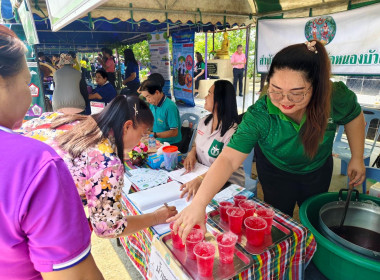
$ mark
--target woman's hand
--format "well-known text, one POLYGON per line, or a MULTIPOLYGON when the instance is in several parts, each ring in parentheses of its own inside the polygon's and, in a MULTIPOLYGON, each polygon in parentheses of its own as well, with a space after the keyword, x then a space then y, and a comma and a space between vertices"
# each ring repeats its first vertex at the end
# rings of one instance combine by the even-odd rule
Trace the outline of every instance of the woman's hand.
POLYGON ((191 230, 195 225, 199 225, 205 234, 206 228, 204 221, 205 221, 205 215, 206 211, 205 207, 192 203, 191 204, 175 216, 167 220, 169 222, 175 221, 173 228, 173 231, 178 233, 182 240, 183 244, 185 244, 186 239, 191 230))
POLYGON ((187 193, 187 199, 185 200, 189 201, 192 197, 194 197, 198 190, 202 182, 202 179, 198 177, 196 177, 196 178, 184 184, 180 187, 180 189, 182 192, 180 196, 180 198, 183 198, 187 193))
POLYGON ((350 188, 353 188, 359 185, 365 180, 366 172, 363 159, 361 159, 351 158, 351 159, 348 165, 347 174, 350 180, 349 183, 350 188))
POLYGON ((178 211, 177 211, 175 206, 163 206, 153 212, 155 217, 155 225, 166 223, 166 220, 175 215, 178 214, 178 211))
POLYGON ((194 168, 197 161, 195 153, 191 151, 192 152, 189 152, 186 158, 183 163, 184 167, 185 168, 187 173, 192 171, 194 168))

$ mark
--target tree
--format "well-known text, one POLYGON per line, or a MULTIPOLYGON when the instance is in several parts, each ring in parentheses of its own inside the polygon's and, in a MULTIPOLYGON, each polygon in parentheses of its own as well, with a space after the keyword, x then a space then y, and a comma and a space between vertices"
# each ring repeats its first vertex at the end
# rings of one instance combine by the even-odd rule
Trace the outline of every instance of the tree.
MULTIPOLYGON (((228 37, 230 44, 229 53, 232 55, 236 50, 238 45, 242 45, 244 50, 246 46, 246 29, 242 30, 238 30, 228 31, 228 37)), ((253 74, 253 68, 255 49, 255 37, 254 30, 251 30, 250 38, 250 42, 248 54, 249 58, 248 61, 247 72, 249 78, 252 78, 253 74)), ((204 57, 205 53, 205 33, 195 33, 195 51, 200 52, 204 57)), ((223 39, 223 32, 218 32, 214 34, 214 49, 215 51, 221 48, 221 46, 223 39)), ((207 42, 208 40, 207 49, 208 55, 213 49, 213 37, 212 33, 208 33, 207 42)))

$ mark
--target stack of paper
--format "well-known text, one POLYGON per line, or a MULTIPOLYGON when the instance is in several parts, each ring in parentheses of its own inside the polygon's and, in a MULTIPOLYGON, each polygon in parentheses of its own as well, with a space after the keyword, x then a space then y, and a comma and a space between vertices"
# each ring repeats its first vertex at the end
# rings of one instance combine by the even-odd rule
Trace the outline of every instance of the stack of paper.
POLYGON ((197 162, 195 165, 194 169, 191 172, 187 173, 186 174, 186 169, 184 168, 169 172, 169 177, 175 180, 184 184, 192 180, 201 175, 202 175, 208 171, 209 167, 206 166, 197 162))

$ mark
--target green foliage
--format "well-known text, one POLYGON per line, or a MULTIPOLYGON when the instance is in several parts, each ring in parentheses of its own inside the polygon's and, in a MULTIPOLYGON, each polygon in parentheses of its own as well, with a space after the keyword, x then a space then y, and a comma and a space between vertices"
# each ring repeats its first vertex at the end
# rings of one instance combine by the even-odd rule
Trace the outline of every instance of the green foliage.
MULTIPOLYGON (((231 56, 236 50, 238 45, 242 45, 245 52, 246 44, 246 30, 235 30, 233 31, 228 31, 228 38, 230 42, 229 52, 231 56)), ((248 56, 249 56, 247 70, 249 79, 253 77, 253 71, 255 48, 255 37, 254 30, 251 30, 250 38, 250 42, 248 56)), ((207 47, 208 56, 212 50, 216 51, 216 50, 220 49, 223 41, 223 32, 214 33, 214 50, 213 47, 213 33, 208 33, 207 42, 208 40, 207 47)), ((205 33, 195 33, 195 50, 201 53, 204 58, 205 52, 205 33)))
POLYGON ((133 52, 137 61, 143 66, 147 67, 149 64, 150 60, 150 56, 149 45, 147 40, 131 45, 125 45, 118 48, 119 55, 123 55, 124 50, 128 48, 133 50, 133 52))

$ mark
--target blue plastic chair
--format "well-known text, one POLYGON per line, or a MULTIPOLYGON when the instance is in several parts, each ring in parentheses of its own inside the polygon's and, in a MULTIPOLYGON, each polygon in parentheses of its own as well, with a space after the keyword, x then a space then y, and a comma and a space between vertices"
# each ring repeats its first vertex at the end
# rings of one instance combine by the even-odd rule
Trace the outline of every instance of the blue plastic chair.
POLYGON ((366 193, 366 180, 368 179, 372 179, 377 181, 375 182, 380 182, 380 169, 371 167, 366 167, 366 178, 362 184, 363 192, 364 193, 366 193))
POLYGON ((255 197, 257 197, 257 186, 258 180, 252 179, 251 175, 252 173, 252 166, 254 154, 254 150, 253 148, 251 152, 248 156, 243 163, 243 166, 245 174, 245 188, 255 194, 255 197))
MULTIPOLYGON (((365 143, 364 153, 363 158, 365 166, 370 166, 370 157, 375 146, 377 140, 379 136, 379 131, 380 111, 373 109, 363 108, 364 117, 366 122, 365 131, 366 138, 367 138, 367 134, 372 120, 377 119, 378 121, 375 130, 375 135, 373 143, 365 143)), ((344 130, 344 126, 340 126, 333 145, 333 155, 336 157, 341 159, 341 175, 347 175, 347 169, 348 163, 351 158, 351 152, 349 147, 348 142, 342 141, 342 137, 344 130)))
POLYGON ((185 113, 181 116, 180 120, 181 122, 181 126, 183 126, 183 124, 186 120, 188 123, 188 128, 189 126, 192 130, 192 136, 186 153, 183 153, 183 155, 187 155, 187 153, 191 150, 196 133, 198 124, 200 119, 201 118, 197 115, 192 113, 185 113))

